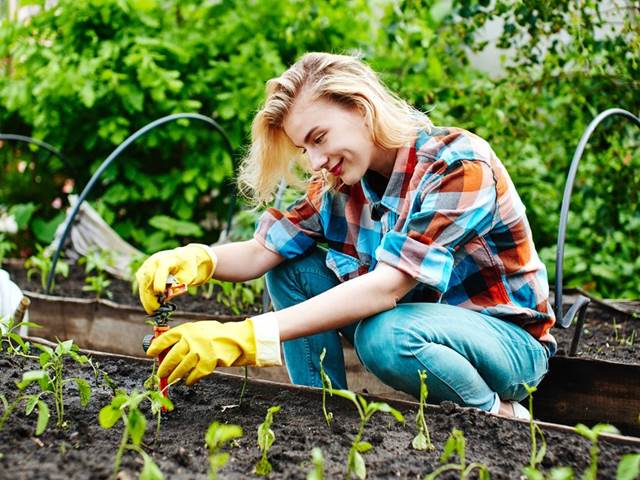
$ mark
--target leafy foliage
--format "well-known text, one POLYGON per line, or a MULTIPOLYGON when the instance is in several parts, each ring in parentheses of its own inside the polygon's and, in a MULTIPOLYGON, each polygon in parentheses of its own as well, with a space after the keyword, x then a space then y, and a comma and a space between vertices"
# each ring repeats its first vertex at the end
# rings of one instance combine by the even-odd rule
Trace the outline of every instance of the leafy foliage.
POLYGON ((417 432, 416 435, 412 441, 412 447, 417 450, 432 450, 436 448, 431 441, 428 426, 425 418, 424 411, 426 407, 426 402, 428 395, 428 389, 426 383, 426 371, 422 370, 418 372, 420 383, 420 391, 419 408, 416 417, 416 428, 417 432))
MULTIPOLYGON (((536 243, 550 272, 553 268, 559 206, 569 162, 583 130, 598 112, 615 105, 633 112, 640 103, 640 16, 635 2, 559 1, 409 0, 391 1, 338 0, 317 4, 293 1, 171 2, 167 0, 92 0, 85 2, 63 0, 47 7, 26 25, 5 21, 0 29, 0 58, 11 59, 0 76, 0 130, 34 135, 59 147, 68 159, 67 165, 54 156, 36 155, 28 147, 1 146, 0 159, 7 181, 0 185, 0 202, 10 205, 38 205, 15 239, 20 251, 49 236, 62 216, 51 205, 69 179, 83 186, 101 161, 132 132, 160 116, 181 111, 197 111, 215 118, 225 128, 236 151, 246 143, 252 115, 264 94, 264 83, 306 51, 348 52, 357 49, 398 95, 429 113, 436 124, 462 126, 486 138, 507 167, 526 206, 536 243), (469 52, 483 52, 489 43, 483 33, 488 25, 501 25, 496 46, 506 59, 501 70, 485 74, 470 67, 469 52), (24 197, 39 175, 38 200, 24 197)), ((233 164, 219 136, 202 124, 182 120, 149 132, 108 168, 92 196, 100 213, 126 239, 149 252, 191 241, 214 242, 220 231, 229 205, 233 164)), ((637 128, 614 117, 595 132, 579 170, 571 205, 565 263, 565 285, 581 287, 607 297, 639 298, 640 250, 640 157, 637 128)), ((248 212, 241 219, 243 235, 249 235, 256 218, 248 212)))
MULTIPOLYGON (((40 277, 42 289, 45 290, 46 288, 47 279, 51 271, 53 263, 51 253, 44 247, 40 245, 36 245, 38 252, 30 257, 25 261, 24 266, 27 270, 27 277, 30 280, 34 273, 38 273, 40 277)), ((59 259, 55 267, 55 274, 54 274, 51 286, 51 291, 53 291, 55 284, 55 275, 61 275, 66 278, 69 274, 69 265, 61 259, 59 259)))
POLYGON ((281 406, 273 406, 268 409, 264 422, 258 426, 257 440, 261 453, 261 457, 255 467, 255 473, 260 476, 267 476, 272 470, 272 466, 267 457, 267 453, 275 441, 275 435, 271 427, 273 420, 273 415, 281 410, 281 406))
POLYGON ((237 425, 221 424, 215 420, 209 427, 206 434, 205 439, 209 452, 209 459, 210 465, 209 480, 216 480, 218 477, 218 472, 228 461, 229 457, 229 453, 225 452, 221 452, 221 448, 226 444, 235 439, 242 437, 243 433, 242 428, 237 425))
POLYGON ((477 463, 473 463, 467 464, 465 455, 466 441, 462 432, 455 427, 451 433, 445 444, 443 452, 440 458, 440 463, 444 464, 430 474, 425 477, 425 480, 433 480, 445 472, 453 470, 460 472, 460 480, 468 479, 470 475, 474 470, 478 470, 478 478, 481 480, 486 480, 490 479, 490 474, 486 465, 477 463), (455 454, 458 458, 459 463, 447 463, 455 454))

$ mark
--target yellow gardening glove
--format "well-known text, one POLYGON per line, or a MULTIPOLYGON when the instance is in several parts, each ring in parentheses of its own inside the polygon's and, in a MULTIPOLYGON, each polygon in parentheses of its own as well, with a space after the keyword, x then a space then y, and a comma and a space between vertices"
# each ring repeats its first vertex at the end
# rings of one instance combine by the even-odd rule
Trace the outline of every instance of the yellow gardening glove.
POLYGON ((205 321, 186 323, 169 330, 153 340, 146 353, 150 356, 156 356, 170 348, 160 366, 158 372, 160 378, 168 377, 169 384, 185 376, 187 385, 191 385, 213 372, 216 367, 243 366, 253 365, 258 366, 266 366, 281 365, 278 323, 271 312, 239 322, 222 323, 215 321, 205 321))
POLYGON ((149 257, 136 272, 140 300, 146 312, 150 315, 159 308, 157 296, 163 294, 169 274, 173 275, 179 284, 185 284, 190 287, 204 284, 211 278, 215 270, 217 262, 216 255, 210 247, 202 244, 190 244, 183 247, 158 252, 149 257))

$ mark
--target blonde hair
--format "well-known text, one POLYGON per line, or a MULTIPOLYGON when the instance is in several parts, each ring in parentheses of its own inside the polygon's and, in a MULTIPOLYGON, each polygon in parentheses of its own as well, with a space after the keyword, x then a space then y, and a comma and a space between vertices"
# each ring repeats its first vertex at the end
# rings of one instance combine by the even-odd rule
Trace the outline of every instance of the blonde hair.
MULTIPOLYGON (((382 148, 395 149, 414 141, 419 130, 429 131, 432 125, 427 116, 414 108, 389 90, 370 67, 355 56, 313 52, 306 54, 281 75, 268 81, 266 85, 266 101, 253 120, 251 146, 241 165, 238 181, 242 192, 259 203, 269 202, 282 179, 291 185, 302 186, 304 181, 295 165, 299 165, 310 171, 305 157, 284 132, 283 122, 298 95, 304 90, 312 100, 321 98, 334 101, 348 108, 357 108, 364 114, 366 124, 370 130, 373 142, 382 148)), ((330 187, 335 187, 335 181, 327 179, 330 187)))

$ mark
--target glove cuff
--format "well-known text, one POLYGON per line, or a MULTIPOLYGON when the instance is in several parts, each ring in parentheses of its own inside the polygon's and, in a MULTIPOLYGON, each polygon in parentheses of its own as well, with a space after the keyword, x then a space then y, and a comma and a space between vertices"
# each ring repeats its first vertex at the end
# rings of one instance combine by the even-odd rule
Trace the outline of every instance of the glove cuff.
POLYGON ((209 257, 211 264, 211 269, 209 277, 201 283, 205 283, 212 278, 215 271, 218 263, 218 259, 216 254, 213 249, 209 245, 196 243, 191 243, 186 246, 194 246, 198 247, 205 252, 205 254, 209 257))
POLYGON ((247 320, 253 325, 256 348, 255 361, 257 367, 278 366, 282 365, 280 346, 280 339, 278 323, 273 311, 265 314, 253 317, 247 320))

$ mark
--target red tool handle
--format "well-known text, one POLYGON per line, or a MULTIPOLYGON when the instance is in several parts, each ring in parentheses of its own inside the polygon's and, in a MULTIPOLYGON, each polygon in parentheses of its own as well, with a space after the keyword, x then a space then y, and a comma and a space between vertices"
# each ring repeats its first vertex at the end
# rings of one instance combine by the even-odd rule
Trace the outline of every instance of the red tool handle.
MULTIPOLYGON (((160 390, 164 397, 168 398, 168 381, 166 377, 159 379, 159 384, 160 390)), ((154 326, 154 338, 156 338, 166 331, 171 327, 167 326, 154 326)), ((167 351, 164 351, 158 355, 157 360, 159 366, 164 359, 167 351)), ((163 413, 167 411, 166 407, 163 406, 162 409, 163 413)))

